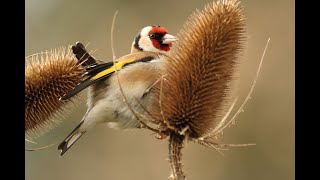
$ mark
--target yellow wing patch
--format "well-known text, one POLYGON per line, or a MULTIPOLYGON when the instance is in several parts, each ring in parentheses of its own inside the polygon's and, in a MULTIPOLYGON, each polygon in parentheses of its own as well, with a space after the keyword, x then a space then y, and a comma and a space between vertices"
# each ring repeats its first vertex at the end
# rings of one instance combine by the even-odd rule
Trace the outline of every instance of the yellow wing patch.
POLYGON ((97 74, 91 78, 91 80, 95 80, 100 78, 113 72, 115 72, 116 69, 117 71, 121 69, 124 65, 134 61, 138 59, 134 58, 131 58, 129 59, 118 62, 114 65, 109 68, 102 71, 97 74))

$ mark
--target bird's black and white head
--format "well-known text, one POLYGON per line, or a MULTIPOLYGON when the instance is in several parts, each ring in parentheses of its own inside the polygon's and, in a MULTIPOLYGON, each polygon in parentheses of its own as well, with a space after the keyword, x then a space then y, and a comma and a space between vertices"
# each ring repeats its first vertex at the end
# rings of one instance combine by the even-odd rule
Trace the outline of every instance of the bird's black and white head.
POLYGON ((176 37, 172 35, 168 34, 168 29, 167 31, 164 27, 158 26, 146 26, 140 31, 134 40, 132 47, 131 52, 147 51, 156 52, 164 52, 169 51, 171 46, 174 41, 176 41, 176 37))

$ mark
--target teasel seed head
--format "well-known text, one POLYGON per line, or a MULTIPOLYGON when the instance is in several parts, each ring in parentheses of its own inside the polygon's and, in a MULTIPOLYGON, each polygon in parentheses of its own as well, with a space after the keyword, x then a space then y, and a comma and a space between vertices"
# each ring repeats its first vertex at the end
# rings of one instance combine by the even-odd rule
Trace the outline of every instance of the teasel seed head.
POLYGON ((160 130, 169 136, 169 156, 173 179, 186 179, 182 170, 181 155, 182 146, 187 139, 210 147, 212 142, 213 137, 207 136, 214 131, 221 122, 231 103, 239 63, 239 54, 244 48, 246 37, 246 24, 243 9, 236 0, 219 0, 215 2, 207 4, 202 11, 196 10, 187 21, 182 29, 177 36, 178 41, 173 46, 170 52, 163 60, 163 71, 160 77, 162 83, 158 83, 154 90, 155 98, 149 112, 153 115, 153 119, 159 120, 160 130), (206 137, 209 141, 199 141, 202 137, 206 137))
POLYGON ((241 7, 237 1, 233 0, 221 0, 214 3, 210 3, 201 11, 197 10, 193 13, 177 36, 179 40, 174 45, 168 55, 163 61, 163 74, 162 83, 158 83, 154 93, 158 95, 155 100, 152 109, 152 113, 158 119, 169 129, 180 134, 184 129, 190 138, 198 138, 210 133, 221 120, 228 109, 231 101, 233 87, 238 69, 239 59, 239 53, 243 48, 246 38, 245 34, 246 27, 245 18, 241 7))
POLYGON ((25 134, 30 138, 35 135, 38 137, 45 132, 47 132, 57 125, 66 114, 73 108, 72 106, 82 98, 81 94, 75 97, 65 101, 60 101, 59 98, 76 86, 81 80, 85 69, 72 53, 71 48, 60 48, 58 49, 54 49, 49 52, 40 53, 26 57, 25 62, 25 134))

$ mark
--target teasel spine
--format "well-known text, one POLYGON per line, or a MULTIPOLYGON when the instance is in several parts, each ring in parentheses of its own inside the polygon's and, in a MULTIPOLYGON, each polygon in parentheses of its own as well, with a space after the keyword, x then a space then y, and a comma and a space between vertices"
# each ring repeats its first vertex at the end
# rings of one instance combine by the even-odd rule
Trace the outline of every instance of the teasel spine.
POLYGON ((71 47, 66 48, 64 47, 59 48, 25 57, 25 135, 30 139, 39 137, 46 132, 48 132, 60 122, 61 122, 65 115, 73 109, 76 104, 82 100, 82 94, 66 101, 60 101, 59 98, 79 83, 85 70, 82 64, 83 62, 77 60, 71 50, 71 47))

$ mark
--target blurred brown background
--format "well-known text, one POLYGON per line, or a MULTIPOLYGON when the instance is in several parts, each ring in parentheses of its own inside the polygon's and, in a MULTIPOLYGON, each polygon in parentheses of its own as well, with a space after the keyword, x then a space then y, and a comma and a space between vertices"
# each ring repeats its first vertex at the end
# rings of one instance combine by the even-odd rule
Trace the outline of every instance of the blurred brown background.
MULTIPOLYGON (((220 142, 237 144, 244 143, 256 143, 256 146, 236 148, 224 152, 226 156, 222 156, 216 151, 190 142, 183 151, 184 155, 184 169, 189 180, 290 180, 294 179, 294 65, 294 0, 269 0, 253 1, 243 0, 242 4, 248 19, 248 31, 250 35, 246 51, 242 57, 243 63, 241 67, 239 87, 239 97, 242 101, 249 90, 267 39, 271 38, 270 44, 266 54, 262 70, 251 99, 245 107, 244 112, 237 118, 235 126, 226 129, 220 142)), ((140 29, 147 25, 161 25, 166 27, 172 35, 177 33, 193 10, 200 9, 211 0, 192 1, 178 0, 138 0, 134 1, 128 0, 95 0, 89 1, 83 0, 73 1, 51 0, 42 1, 34 0, 26 0, 26 25, 25 29, 26 41, 26 56, 57 47, 71 45, 78 41, 88 44, 88 50, 97 50, 93 55, 99 59, 111 60, 110 35, 110 29, 114 11, 119 10, 114 34, 116 57, 129 53, 132 41, 140 29)), ((100 125, 83 136, 63 157, 59 157, 59 151, 54 147, 45 150, 25 153, 25 174, 27 180, 163 180, 168 178, 170 169, 167 160, 167 140, 157 140, 147 131, 119 131, 111 129, 104 125, 100 125)), ((40 146, 62 141, 80 120, 86 109, 84 101, 59 126, 49 133, 36 140, 40 146)), ((26 147, 35 147, 27 143, 26 147)))

